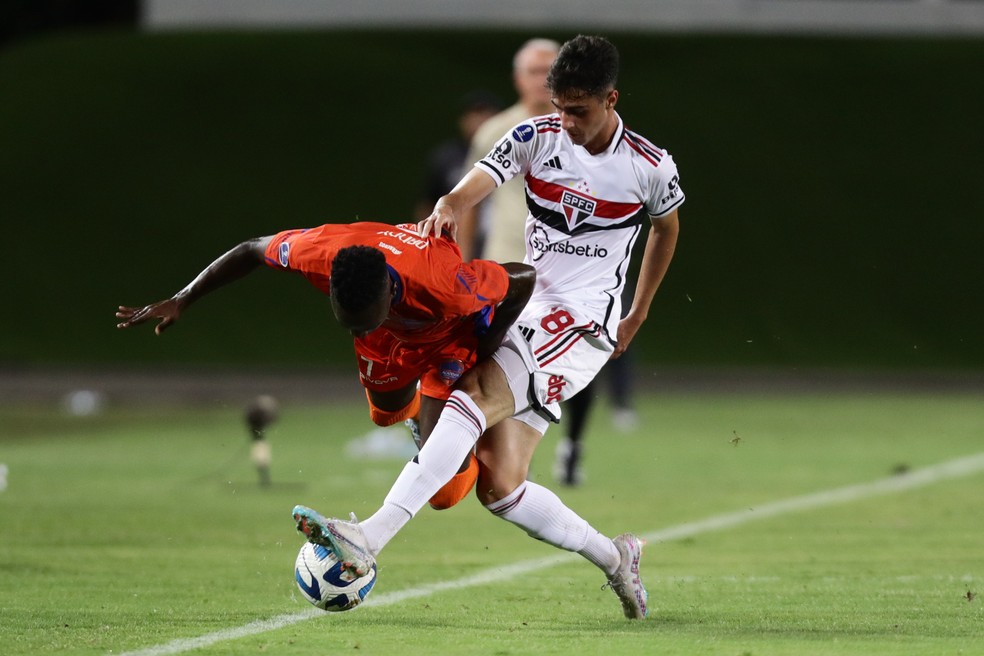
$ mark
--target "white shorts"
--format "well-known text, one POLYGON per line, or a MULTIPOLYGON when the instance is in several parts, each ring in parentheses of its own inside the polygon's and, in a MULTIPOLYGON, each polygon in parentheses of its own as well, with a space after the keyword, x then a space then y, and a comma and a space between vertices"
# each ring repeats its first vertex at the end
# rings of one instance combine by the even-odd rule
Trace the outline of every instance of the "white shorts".
POLYGON ((543 433, 546 429, 549 421, 558 422, 561 414, 559 403, 567 400, 592 381, 611 356, 614 347, 601 325, 587 318, 575 308, 551 302, 538 302, 534 298, 507 332, 502 344, 492 357, 505 373, 514 396, 516 418, 543 433))

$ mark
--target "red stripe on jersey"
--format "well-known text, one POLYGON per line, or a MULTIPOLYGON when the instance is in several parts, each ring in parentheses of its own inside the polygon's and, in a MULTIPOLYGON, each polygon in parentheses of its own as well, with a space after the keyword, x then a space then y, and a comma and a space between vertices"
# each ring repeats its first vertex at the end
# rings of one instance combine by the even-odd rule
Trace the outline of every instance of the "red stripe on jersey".
POLYGON ((641 156, 655 167, 659 167, 659 160, 654 155, 647 152, 644 148, 643 144, 637 142, 633 135, 627 131, 625 142, 631 148, 640 154, 641 156))
POLYGON ((561 130, 559 120, 553 116, 548 116, 546 117, 534 119, 534 123, 538 133, 543 133, 547 132, 554 133, 559 133, 561 130))
POLYGON ((642 203, 627 203, 603 200, 579 193, 564 186, 537 178, 531 175, 526 175, 527 184, 531 192, 543 199, 561 204, 563 195, 566 192, 596 203, 592 216, 605 219, 620 219, 636 214, 642 207, 642 203))
POLYGON ((658 159, 660 159, 666 155, 666 152, 657 147, 648 140, 637 133, 630 130, 626 129, 626 135, 630 138, 637 144, 651 152, 652 155, 658 159))

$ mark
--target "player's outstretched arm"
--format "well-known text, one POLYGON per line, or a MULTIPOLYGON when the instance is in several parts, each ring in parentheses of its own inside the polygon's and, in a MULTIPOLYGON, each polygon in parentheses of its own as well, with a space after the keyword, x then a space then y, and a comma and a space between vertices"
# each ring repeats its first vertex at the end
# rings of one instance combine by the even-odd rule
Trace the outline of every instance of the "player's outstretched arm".
POLYGON ((222 286, 245 276, 263 263, 265 250, 271 238, 267 236, 243 242, 216 259, 192 281, 172 297, 143 307, 119 306, 116 316, 119 320, 116 327, 121 329, 151 321, 158 320, 155 331, 158 335, 179 319, 184 309, 203 296, 222 286))
POLYGON ((520 263, 513 262, 502 264, 509 276, 509 285, 506 295, 496 308, 493 319, 486 334, 480 339, 477 354, 479 359, 484 359, 490 356, 499 346, 507 330, 516 320, 529 300, 535 287, 536 273, 532 266, 520 263))
POLYGON ((457 220, 465 211, 474 206, 491 193, 497 187, 490 175, 478 169, 471 169, 449 193, 439 199, 430 215, 418 224, 418 234, 425 238, 432 235, 438 238, 445 230, 451 235, 452 239, 456 239, 457 233, 457 220))

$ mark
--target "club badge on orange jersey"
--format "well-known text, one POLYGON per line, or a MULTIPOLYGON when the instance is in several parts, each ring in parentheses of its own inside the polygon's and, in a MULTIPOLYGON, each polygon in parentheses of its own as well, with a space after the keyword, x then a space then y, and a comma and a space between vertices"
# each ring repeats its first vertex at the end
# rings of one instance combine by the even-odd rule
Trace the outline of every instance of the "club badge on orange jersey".
POLYGON ((439 373, 440 379, 450 386, 454 384, 463 374, 465 370, 465 365, 463 361, 456 359, 441 362, 439 366, 439 373))

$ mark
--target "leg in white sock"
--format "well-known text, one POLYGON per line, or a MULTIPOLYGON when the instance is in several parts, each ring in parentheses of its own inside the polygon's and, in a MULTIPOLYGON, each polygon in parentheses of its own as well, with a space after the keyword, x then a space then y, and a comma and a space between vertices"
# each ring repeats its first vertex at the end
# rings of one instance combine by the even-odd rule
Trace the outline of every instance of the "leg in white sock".
POLYGON ((456 390, 449 398, 436 426, 417 456, 406 465, 387 495, 382 508, 369 518, 360 523, 373 553, 377 554, 441 487, 453 477, 485 428, 485 416, 467 394, 456 390))
POLYGON ((611 539, 601 534, 560 500, 555 494, 548 489, 528 480, 507 496, 485 507, 495 515, 520 527, 533 537, 565 550, 579 553, 610 576, 620 564, 620 556, 611 539))

